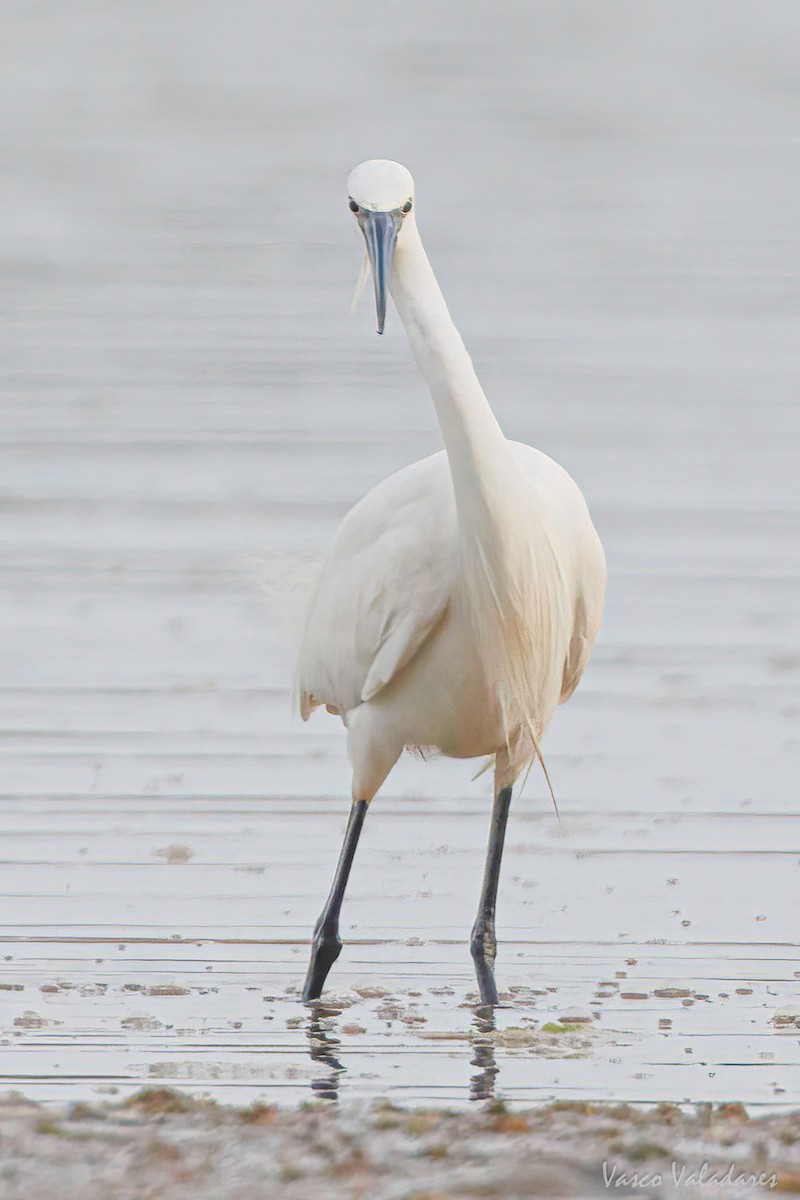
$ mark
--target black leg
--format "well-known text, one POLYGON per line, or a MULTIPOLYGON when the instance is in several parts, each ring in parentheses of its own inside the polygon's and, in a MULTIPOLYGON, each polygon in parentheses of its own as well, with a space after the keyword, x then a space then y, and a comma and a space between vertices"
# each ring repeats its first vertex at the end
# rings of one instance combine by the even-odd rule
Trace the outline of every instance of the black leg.
POLYGON ((315 1000, 319 997, 330 969, 338 957, 342 947, 339 931, 339 915, 349 875, 368 805, 367 801, 353 802, 339 859, 330 893, 314 929, 310 961, 303 991, 303 1001, 315 1000))
POLYGON ((500 867, 512 792, 511 786, 498 791, 494 801, 485 869, 477 917, 471 933, 470 950, 474 961, 481 1002, 485 1005, 497 1005, 498 997, 493 968, 496 955, 495 916, 500 867))

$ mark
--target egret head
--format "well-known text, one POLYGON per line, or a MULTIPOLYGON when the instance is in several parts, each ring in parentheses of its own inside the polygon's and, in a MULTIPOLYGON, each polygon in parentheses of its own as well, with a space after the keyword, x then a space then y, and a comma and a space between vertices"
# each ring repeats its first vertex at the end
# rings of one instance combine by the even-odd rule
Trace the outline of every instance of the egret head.
POLYGON ((412 210, 414 186, 410 172, 400 164, 389 160, 369 160, 356 167, 351 173, 348 180, 349 205, 357 220, 364 236, 375 288, 378 334, 383 333, 385 323, 387 290, 396 243, 404 220, 412 210))

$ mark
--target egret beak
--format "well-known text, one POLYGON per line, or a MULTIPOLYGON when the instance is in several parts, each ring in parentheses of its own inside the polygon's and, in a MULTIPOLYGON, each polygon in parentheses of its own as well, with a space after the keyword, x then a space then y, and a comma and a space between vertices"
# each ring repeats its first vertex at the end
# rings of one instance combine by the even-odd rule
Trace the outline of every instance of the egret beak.
POLYGON ((365 240, 374 283, 377 317, 377 332, 383 335, 385 323, 388 286, 397 237, 402 219, 400 212, 390 211, 373 211, 362 209, 360 215, 360 223, 365 240))

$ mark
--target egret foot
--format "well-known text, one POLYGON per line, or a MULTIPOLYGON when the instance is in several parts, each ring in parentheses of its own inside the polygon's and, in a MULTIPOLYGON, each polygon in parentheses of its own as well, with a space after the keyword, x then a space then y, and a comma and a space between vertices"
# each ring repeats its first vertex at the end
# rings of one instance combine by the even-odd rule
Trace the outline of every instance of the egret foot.
POLYGON ((482 1005, 493 1006, 499 1003, 498 993, 494 976, 494 964, 496 956, 496 941, 493 923, 490 928, 482 924, 480 915, 472 931, 470 942, 470 951, 473 959, 482 1005))
POLYGON ((315 927, 310 960, 302 995, 304 1002, 318 999, 330 970, 340 953, 343 945, 337 927, 326 927, 319 924, 315 927))
POLYGON ((368 805, 366 800, 353 802, 331 890, 322 912, 315 926, 309 965, 302 996, 304 1002, 319 998, 329 971, 341 952, 342 942, 339 933, 339 916, 352 863, 368 805))

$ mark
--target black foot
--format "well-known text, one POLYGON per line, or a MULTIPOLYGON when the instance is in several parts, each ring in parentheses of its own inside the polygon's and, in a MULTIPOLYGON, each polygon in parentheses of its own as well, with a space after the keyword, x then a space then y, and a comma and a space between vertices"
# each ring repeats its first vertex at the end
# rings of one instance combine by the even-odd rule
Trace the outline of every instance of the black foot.
POLYGON ((474 929, 472 935, 470 943, 470 951, 473 959, 480 996, 482 1005, 495 1006, 499 1004, 499 999, 494 976, 494 962, 496 955, 496 943, 493 931, 474 929))
POLYGON ((319 999, 329 971, 340 954, 342 947, 342 942, 337 931, 324 932, 316 930, 312 943, 311 956, 302 996, 304 1002, 319 999))

